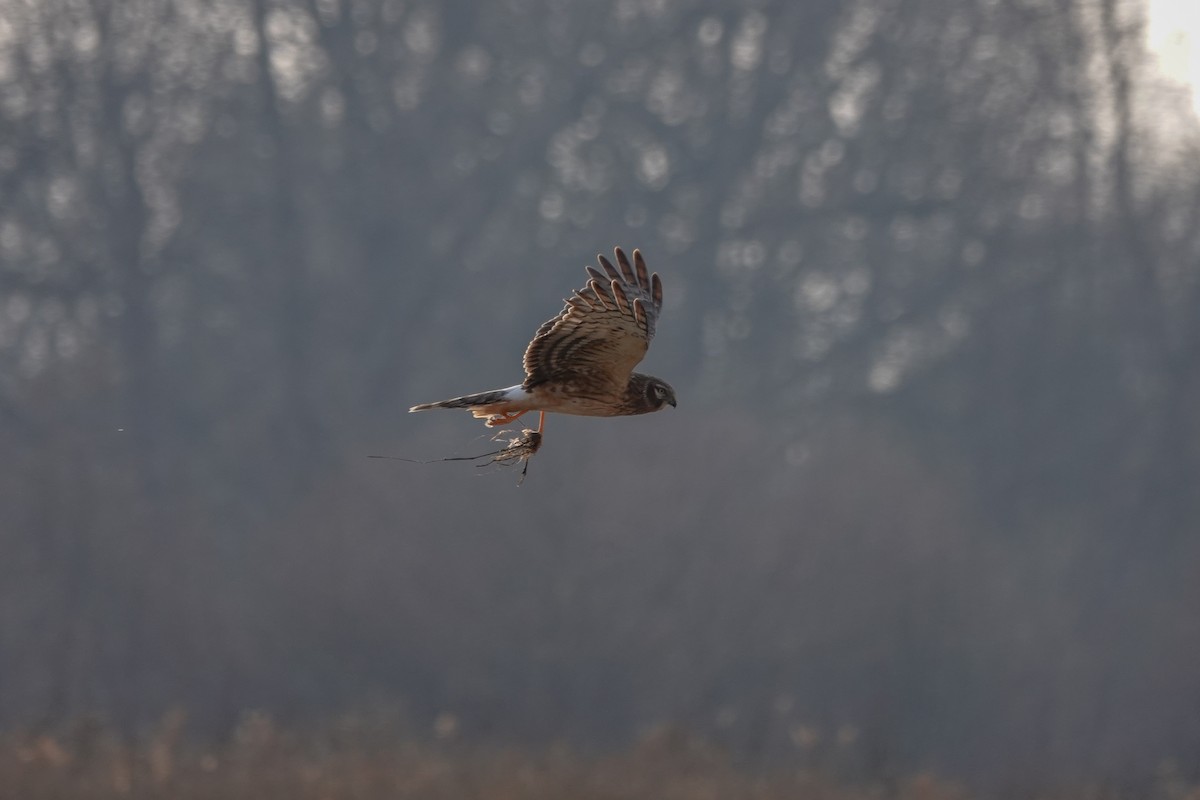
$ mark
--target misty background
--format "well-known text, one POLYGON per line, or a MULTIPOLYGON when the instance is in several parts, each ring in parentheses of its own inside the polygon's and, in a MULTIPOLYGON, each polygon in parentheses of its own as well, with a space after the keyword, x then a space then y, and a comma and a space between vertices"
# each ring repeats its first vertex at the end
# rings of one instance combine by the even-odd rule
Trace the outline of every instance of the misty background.
POLYGON ((90 715, 132 733, 179 706, 195 731, 220 736, 253 708, 297 724, 365 712, 463 739, 614 747, 667 723, 711 740, 750 763, 824 764, 866 775, 929 768, 975 780, 1136 779, 1167 767, 1200 778, 1200 138, 1189 92, 1161 81, 1145 48, 1142 6, 1120 0, 675 0, 440 2, 384 0, 0 0, 0 728, 53 728, 90 715), (616 245, 641 248, 667 295, 657 337, 641 369, 673 383, 680 409, 620 420, 553 418, 521 488, 515 470, 368 460, 371 453, 425 459, 490 451, 485 429, 462 411, 407 415, 408 405, 518 383, 523 346, 585 276, 582 266, 616 245))

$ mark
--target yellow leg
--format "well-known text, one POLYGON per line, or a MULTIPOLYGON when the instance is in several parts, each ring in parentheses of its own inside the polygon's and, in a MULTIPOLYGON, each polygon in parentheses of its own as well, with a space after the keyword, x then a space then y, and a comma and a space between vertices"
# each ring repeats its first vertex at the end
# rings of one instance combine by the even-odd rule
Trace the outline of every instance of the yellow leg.
POLYGON ((522 411, 517 413, 507 413, 503 415, 497 415, 488 418, 485 424, 490 427, 493 427, 510 423, 518 419, 529 411, 522 411))

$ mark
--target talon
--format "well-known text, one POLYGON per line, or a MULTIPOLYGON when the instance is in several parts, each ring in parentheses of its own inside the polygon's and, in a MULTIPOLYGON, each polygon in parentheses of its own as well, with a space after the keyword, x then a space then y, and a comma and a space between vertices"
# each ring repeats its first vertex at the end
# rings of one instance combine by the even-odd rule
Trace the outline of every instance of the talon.
POLYGON ((528 411, 523 411, 516 413, 510 413, 494 415, 488 418, 485 423, 489 427, 494 427, 512 422, 524 415, 528 411))

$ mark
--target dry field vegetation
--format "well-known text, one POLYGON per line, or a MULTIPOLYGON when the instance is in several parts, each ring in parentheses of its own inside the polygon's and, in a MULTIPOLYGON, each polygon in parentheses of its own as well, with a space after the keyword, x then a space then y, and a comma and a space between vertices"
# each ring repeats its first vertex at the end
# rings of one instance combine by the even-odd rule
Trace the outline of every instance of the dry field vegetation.
MULTIPOLYGON (((452 736, 432 741, 400 737, 349 722, 318 731, 283 730, 264 715, 249 715, 226 742, 205 745, 184 737, 184 714, 170 713, 153 733, 129 743, 98 724, 84 721, 59 734, 10 733, 0 738, 0 798, 28 800, 47 798, 117 798, 333 800, 343 798, 428 798, 432 800, 724 800, 731 798, 825 800, 967 800, 977 796, 960 785, 924 772, 886 783, 839 779, 820 769, 777 769, 765 772, 741 768, 722 751, 676 728, 663 727, 623 752, 587 756, 565 747, 516 749, 455 743, 452 736)), ((982 795, 1046 800, 1200 800, 1200 788, 1164 777, 1150 794, 1094 788, 982 795)))

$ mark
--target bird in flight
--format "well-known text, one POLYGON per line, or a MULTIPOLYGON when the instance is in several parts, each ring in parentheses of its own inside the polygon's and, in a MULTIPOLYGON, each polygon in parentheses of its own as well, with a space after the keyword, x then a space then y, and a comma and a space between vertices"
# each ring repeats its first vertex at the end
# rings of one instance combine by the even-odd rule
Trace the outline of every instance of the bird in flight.
POLYGON ((675 391, 662 379, 632 371, 646 354, 662 305, 662 286, 658 274, 649 274, 640 251, 634 249, 632 262, 620 248, 613 250, 619 269, 601 254, 597 258, 604 272, 587 265, 588 282, 568 298, 560 314, 542 324, 524 353, 525 380, 514 386, 411 407, 410 412, 439 408, 465 408, 492 427, 509 423, 531 411, 539 411, 538 429, 527 434, 536 434, 539 445, 546 412, 588 416, 617 416, 641 414, 676 406, 675 391))

